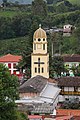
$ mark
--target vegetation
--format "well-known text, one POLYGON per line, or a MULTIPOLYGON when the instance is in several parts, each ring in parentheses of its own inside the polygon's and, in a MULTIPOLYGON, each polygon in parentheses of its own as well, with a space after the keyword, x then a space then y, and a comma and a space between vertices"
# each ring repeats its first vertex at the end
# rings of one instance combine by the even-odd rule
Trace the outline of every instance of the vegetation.
MULTIPOLYGON (((3 55, 9 53, 14 54, 18 54, 23 56, 23 61, 20 62, 20 68, 22 65, 22 67, 26 65, 26 61, 28 62, 30 62, 30 58, 27 57, 28 55, 29 57, 32 51, 32 44, 34 31, 37 29, 39 24, 41 23, 43 28, 50 28, 54 26, 62 28, 63 25, 66 24, 71 24, 77 27, 70 37, 63 37, 62 33, 53 33, 53 36, 51 33, 47 35, 48 37, 48 51, 51 57, 53 57, 53 54, 57 54, 55 53, 62 54, 80 54, 80 46, 79 48, 80 41, 79 43, 80 35, 80 6, 74 5, 68 0, 47 0, 48 4, 48 6, 45 1, 41 0, 34 0, 32 3, 32 5, 25 5, 13 4, 9 4, 8 6, 1 8, 0 9, 0 55, 3 55), (52 49, 53 46, 53 51, 52 49), (27 60, 28 58, 28 61, 27 60)), ((28 67, 30 68, 30 63, 28 63, 29 65, 28 67)), ((29 74, 28 71, 27 73, 29 74)))
POLYGON ((61 72, 65 71, 64 70, 64 65, 63 58, 61 56, 57 55, 53 56, 53 57, 51 61, 50 68, 50 76, 51 78, 61 76, 61 72))
POLYGON ((47 6, 45 1, 41 0, 34 0, 32 3, 32 11, 33 15, 38 15, 42 17, 48 16, 47 15, 47 6))
POLYGON ((18 86, 17 78, 15 76, 11 76, 9 71, 8 70, 4 65, 0 64, 0 119, 2 120, 6 120, 8 117, 8 120, 14 119, 15 120, 17 119, 16 111, 16 107, 14 102, 15 98, 16 100, 18 96, 18 88, 17 90, 18 86))
POLYGON ((12 120, 28 120, 27 116, 24 115, 26 114, 20 113, 18 112, 17 107, 15 103, 15 100, 19 98, 18 93, 18 78, 16 76, 12 75, 10 75, 10 73, 7 67, 4 66, 6 65, 0 64, 0 120, 6 120, 6 119, 10 120, 14 119, 12 120))
POLYGON ((72 4, 80 5, 80 0, 67 0, 72 4))
POLYGON ((68 99, 62 103, 61 108, 64 109, 80 109, 80 103, 78 98, 71 98, 73 99, 68 99))

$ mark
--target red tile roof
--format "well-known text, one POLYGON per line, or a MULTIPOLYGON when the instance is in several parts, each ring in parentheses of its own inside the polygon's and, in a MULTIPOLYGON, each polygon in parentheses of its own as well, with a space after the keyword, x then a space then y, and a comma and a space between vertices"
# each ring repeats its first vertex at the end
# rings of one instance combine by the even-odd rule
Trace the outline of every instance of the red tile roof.
POLYGON ((57 111, 57 115, 63 115, 61 116, 66 115, 79 116, 80 118, 80 110, 76 110, 66 109, 58 109, 57 111))
POLYGON ((42 116, 38 115, 28 115, 28 118, 31 119, 38 119, 42 118, 42 116))
POLYGON ((56 117, 56 120, 69 120, 74 117, 70 115, 71 116, 68 116, 56 117))
POLYGON ((6 55, 5 55, 1 57, 0 58, 0 62, 18 62, 23 58, 21 56, 8 54, 6 55))

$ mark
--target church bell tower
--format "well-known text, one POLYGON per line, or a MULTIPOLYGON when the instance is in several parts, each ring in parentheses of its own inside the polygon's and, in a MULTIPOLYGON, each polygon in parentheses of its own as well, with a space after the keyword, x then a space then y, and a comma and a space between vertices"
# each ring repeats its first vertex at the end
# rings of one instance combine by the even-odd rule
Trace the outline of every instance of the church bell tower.
POLYGON ((33 53, 31 55, 31 77, 33 77, 37 75, 40 75, 46 78, 49 78, 49 54, 47 52, 47 38, 46 33, 41 27, 41 25, 39 25, 39 29, 36 30, 33 37, 33 53))

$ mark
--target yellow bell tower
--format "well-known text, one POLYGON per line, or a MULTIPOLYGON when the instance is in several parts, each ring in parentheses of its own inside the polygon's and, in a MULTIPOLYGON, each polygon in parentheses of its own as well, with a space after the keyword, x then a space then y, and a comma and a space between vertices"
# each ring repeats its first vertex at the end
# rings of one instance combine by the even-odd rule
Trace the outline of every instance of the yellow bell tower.
POLYGON ((40 75, 44 77, 49 78, 49 54, 47 52, 47 38, 46 33, 41 27, 41 25, 39 25, 39 29, 36 30, 33 37, 33 53, 31 55, 31 76, 33 77, 37 75, 40 75))

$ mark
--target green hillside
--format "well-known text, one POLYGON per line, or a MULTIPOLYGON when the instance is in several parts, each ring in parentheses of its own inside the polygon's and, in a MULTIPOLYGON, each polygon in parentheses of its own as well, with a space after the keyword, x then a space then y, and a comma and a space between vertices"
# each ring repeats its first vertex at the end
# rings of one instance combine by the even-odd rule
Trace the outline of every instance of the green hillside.
POLYGON ((25 50, 29 51, 32 47, 28 46, 30 45, 29 42, 29 37, 25 36, 25 37, 11 38, 13 39, 0 40, 0 56, 4 54, 10 53, 13 54, 19 54, 20 55, 23 50, 25 50))
POLYGON ((80 0, 68 0, 70 3, 80 5, 80 0))
MULTIPOLYGON (((80 6, 80 0, 66 0, 69 1, 72 5, 76 5, 80 6)), ((60 1, 62 2, 57 2, 56 6, 57 4, 57 6, 61 4, 62 3, 64 3, 64 1, 60 1)))

